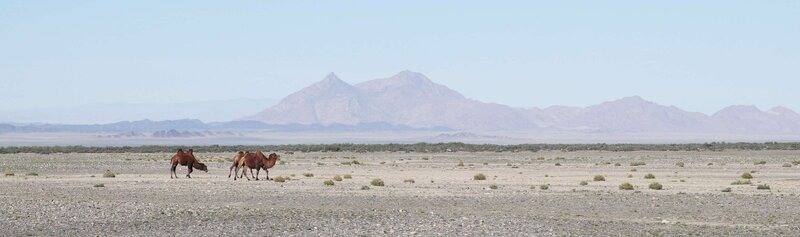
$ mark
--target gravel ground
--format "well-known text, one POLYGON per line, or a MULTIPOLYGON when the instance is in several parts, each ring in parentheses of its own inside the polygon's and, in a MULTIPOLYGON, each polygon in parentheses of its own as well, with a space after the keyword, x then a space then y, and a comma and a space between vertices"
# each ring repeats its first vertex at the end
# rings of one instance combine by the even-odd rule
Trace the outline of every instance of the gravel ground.
POLYGON ((654 152, 588 152, 489 153, 306 153, 282 154, 281 163, 271 170, 270 177, 290 177, 286 182, 262 181, 233 180, 226 177, 232 154, 196 153, 197 157, 209 165, 210 173, 195 171, 192 179, 184 179, 185 167, 178 168, 179 179, 169 180, 169 154, 0 154, 0 168, 15 175, 0 177, 0 236, 150 236, 154 235, 191 236, 255 235, 260 236, 629 236, 796 236, 800 231, 800 168, 790 163, 800 159, 799 151, 654 152), (745 172, 752 172, 754 177, 749 185, 732 185, 745 172), (322 182, 346 173, 353 176, 328 186, 322 182), (387 185, 380 187, 369 185, 374 178, 381 178, 387 185), (636 190, 621 190, 617 187, 626 182, 633 184, 636 190), (663 190, 648 190, 651 182, 661 182, 663 190), (116 178, 103 178, 106 169, 116 173, 116 178), (488 180, 475 181, 473 175, 484 173, 488 180), (758 184, 768 184, 771 190, 757 190, 758 184), (594 175, 603 175, 606 181, 593 181, 594 175), (644 179, 645 174, 653 174, 656 179, 644 179), (646 163, 636 167, 630 163, 640 161, 646 163), (684 162, 684 167, 675 166, 677 162, 684 162))

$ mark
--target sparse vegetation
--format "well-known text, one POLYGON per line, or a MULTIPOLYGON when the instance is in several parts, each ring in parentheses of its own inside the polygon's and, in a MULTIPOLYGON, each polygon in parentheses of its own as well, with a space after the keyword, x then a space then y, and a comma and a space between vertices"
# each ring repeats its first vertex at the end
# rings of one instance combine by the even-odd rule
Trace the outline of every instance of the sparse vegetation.
POLYGON ((480 173, 479 173, 475 175, 474 175, 473 179, 476 180, 486 180, 486 176, 484 174, 480 173))
POLYGON ((97 183, 99 184, 95 184, 92 186, 96 188, 105 187, 105 185, 101 183, 97 183))
POLYGON ((368 190, 371 188, 368 186, 364 185, 359 189, 364 190, 368 190))
POLYGON ((314 177, 314 174, 312 173, 303 173, 303 176, 308 177, 314 177))
POLYGON ((5 176, 14 176, 15 174, 15 173, 8 171, 6 171, 5 174, 5 176))
POLYGON ((371 181, 371 185, 374 186, 384 186, 384 181, 380 179, 374 179, 371 181))
POLYGON ((633 178, 633 175, 631 174, 629 174, 625 177, 629 178, 633 178))
POLYGON ((498 186, 495 184, 493 184, 489 186, 489 188, 495 190, 493 189, 498 189, 498 186))
POLYGON ((334 185, 334 181, 332 180, 325 180, 323 183, 328 186, 330 186, 334 185))
POLYGON ((785 163, 781 166, 783 167, 787 167, 785 168, 792 167, 792 164, 788 163, 785 163))
POLYGON ((733 190, 729 187, 727 187, 721 190, 723 192, 730 192, 733 190))
POLYGON ((657 182, 654 182, 649 185, 649 189, 656 190, 662 190, 663 186, 663 185, 657 182))
POLYGON ((604 176, 600 175, 595 175, 593 179, 595 181, 604 181, 606 180, 604 176))
POLYGON ((333 180, 336 181, 341 181, 343 180, 341 176, 337 175, 333 177, 333 180))
POLYGON ((414 179, 406 179, 405 178, 404 183, 408 183, 412 184, 416 182, 415 181, 414 179))
POLYGON ((767 162, 763 160, 759 161, 758 161, 753 164, 757 165, 765 165, 767 162))
POLYGON ((463 160, 459 160, 459 163, 456 165, 459 167, 463 167, 464 165, 464 164, 463 160))
POLYGON ((352 179, 352 175, 348 174, 346 174, 342 177, 345 179, 352 179))
POLYGON ((769 190, 770 188, 771 187, 767 184, 761 184, 757 186, 757 189, 760 190, 769 190))
POLYGON ((752 179, 753 177, 751 173, 747 172, 743 173, 741 176, 741 178, 746 179, 752 179))
POLYGON ((636 162, 632 162, 631 161, 630 166, 643 166, 647 164, 643 161, 634 161, 636 162))
POLYGON ((684 162, 680 161, 678 163, 677 161, 675 165, 678 167, 684 168, 683 167, 685 166, 684 162))
POLYGON ((644 178, 647 179, 655 179, 655 176, 653 174, 649 173, 645 175, 644 178))
POLYGON ((112 172, 107 170, 103 175, 104 178, 112 178, 116 177, 116 174, 112 172))
POLYGON ((559 163, 555 163, 555 166, 561 166, 561 164, 559 163))
POLYGON ((286 181, 287 179, 285 177, 281 176, 278 176, 274 178, 273 181, 280 183, 282 183, 286 181))
POLYGON ((749 185, 753 183, 749 180, 738 180, 733 182, 732 181, 731 185, 749 185))
POLYGON ((619 184, 619 189, 622 190, 633 190, 634 188, 634 186, 632 184, 628 183, 624 183, 620 185, 619 184))
POLYGON ((543 184, 539 186, 540 190, 548 190, 549 188, 549 184, 543 184))
POLYGON ((588 182, 586 181, 580 181, 579 185, 584 186, 588 185, 588 182))
POLYGON ((25 175, 27 176, 38 176, 38 173, 34 172, 30 172, 25 175))

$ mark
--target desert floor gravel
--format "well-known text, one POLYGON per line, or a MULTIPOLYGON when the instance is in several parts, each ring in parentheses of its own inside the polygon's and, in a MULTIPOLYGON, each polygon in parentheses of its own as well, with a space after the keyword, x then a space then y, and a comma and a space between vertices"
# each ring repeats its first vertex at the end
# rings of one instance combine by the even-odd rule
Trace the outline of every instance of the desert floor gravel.
POLYGON ((272 236, 638 236, 797 236, 800 230, 800 168, 792 163, 800 160, 799 151, 652 152, 569 152, 551 151, 508 153, 352 153, 342 152, 281 154, 281 162, 269 171, 270 177, 289 177, 285 182, 266 181, 262 172, 260 181, 235 180, 228 178, 231 153, 196 153, 197 157, 209 166, 210 172, 195 171, 190 179, 185 178, 186 167, 178 168, 179 179, 169 179, 169 154, 0 154, 0 170, 7 173, 0 180, 0 236, 222 236, 241 235, 272 236), (753 173, 751 184, 731 185, 745 172, 753 173), (346 174, 353 176, 328 186, 322 182, 346 174), (621 183, 632 183, 636 190, 627 191, 617 188, 621 183), (647 189, 652 182, 662 183, 663 190, 647 189), (381 178, 386 186, 371 186, 370 181, 381 178), (106 169, 116 173, 116 178, 103 178, 106 169), (487 180, 472 180, 477 173, 486 174, 487 180), (770 190, 757 190, 759 184, 769 184, 770 190), (592 181, 595 175, 603 175, 606 181, 592 181), (653 174, 655 179, 644 179, 645 174, 653 174))

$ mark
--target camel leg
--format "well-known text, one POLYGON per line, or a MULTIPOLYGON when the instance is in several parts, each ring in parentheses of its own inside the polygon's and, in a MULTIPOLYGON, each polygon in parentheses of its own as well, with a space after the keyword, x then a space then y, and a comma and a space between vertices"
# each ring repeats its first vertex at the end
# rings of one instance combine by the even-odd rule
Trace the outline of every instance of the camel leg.
POLYGON ((247 178, 248 182, 249 181, 251 180, 249 176, 246 175, 246 173, 248 170, 248 168, 246 167, 242 167, 242 176, 246 178, 247 178))
POLYGON ((268 169, 265 169, 265 173, 267 181, 268 180, 272 180, 273 179, 269 178, 268 171, 269 173, 268 169))
POLYGON ((187 166, 188 167, 188 171, 186 176, 187 178, 191 178, 190 175, 192 173, 193 169, 193 163, 190 162, 187 166))
POLYGON ((229 174, 228 178, 232 177, 231 176, 231 174, 233 170, 236 165, 235 162, 229 169, 229 174))
POLYGON ((176 172, 177 162, 172 162, 171 167, 170 176, 171 174, 171 179, 173 178, 173 174, 175 179, 177 179, 178 178, 176 172))
POLYGON ((260 169, 255 169, 257 170, 256 175, 256 176, 255 180, 259 180, 259 177, 260 169))
POLYGON ((237 180, 238 176, 239 176, 238 171, 239 173, 239 168, 238 164, 235 168, 234 176, 234 180, 237 180))

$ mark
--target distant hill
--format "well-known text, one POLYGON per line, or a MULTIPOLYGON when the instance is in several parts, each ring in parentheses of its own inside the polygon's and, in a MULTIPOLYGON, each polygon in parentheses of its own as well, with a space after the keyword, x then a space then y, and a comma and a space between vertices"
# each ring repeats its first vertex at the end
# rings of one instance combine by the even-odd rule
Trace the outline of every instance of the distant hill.
POLYGON ((436 84, 420 73, 404 71, 388 78, 372 80, 355 85, 350 85, 331 73, 322 80, 288 96, 275 105, 255 114, 240 119, 258 121, 270 124, 298 124, 313 125, 379 123, 407 126, 413 128, 429 128, 436 127, 470 131, 518 131, 557 130, 599 133, 685 133, 724 134, 800 134, 800 115, 788 108, 777 107, 764 112, 753 106, 731 106, 711 115, 686 111, 674 106, 665 106, 634 96, 582 108, 578 107, 556 106, 543 109, 539 108, 523 109, 472 100, 442 85, 436 84))
POLYGON ((504 105, 485 103, 468 99, 462 95, 444 86, 435 84, 422 74, 408 71, 403 71, 392 77, 365 82, 354 86, 342 81, 334 74, 330 74, 321 81, 290 95, 283 99, 276 105, 254 115, 242 118, 242 120, 254 120, 272 124, 288 124, 292 123, 309 124, 343 124, 352 125, 362 123, 384 123, 421 128, 445 127, 456 129, 503 130, 514 129, 526 129, 535 127, 519 110, 504 105))

